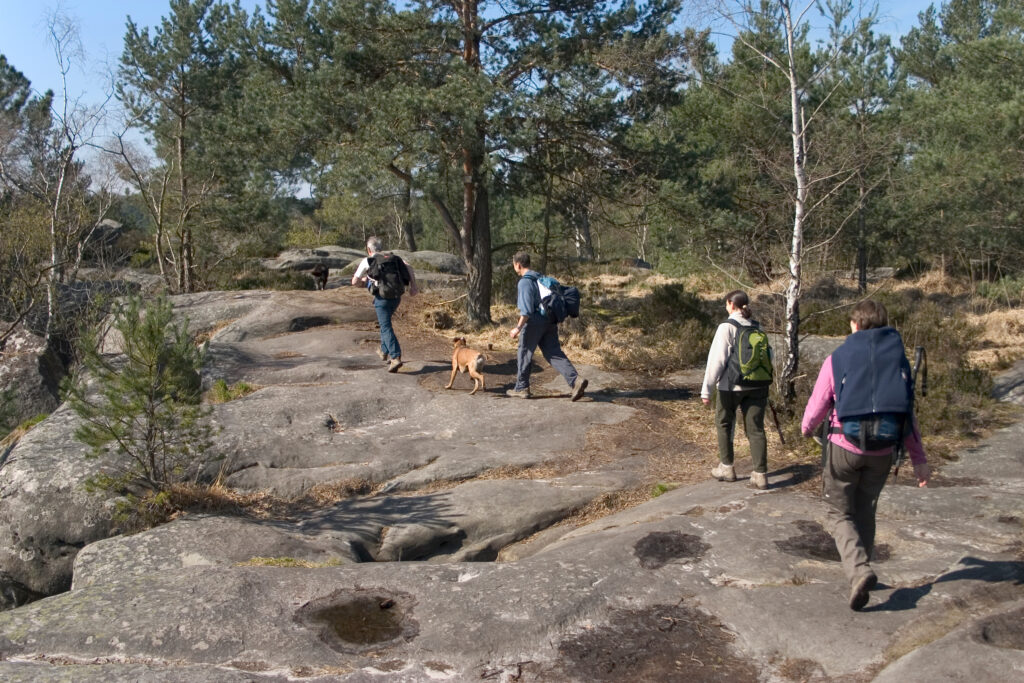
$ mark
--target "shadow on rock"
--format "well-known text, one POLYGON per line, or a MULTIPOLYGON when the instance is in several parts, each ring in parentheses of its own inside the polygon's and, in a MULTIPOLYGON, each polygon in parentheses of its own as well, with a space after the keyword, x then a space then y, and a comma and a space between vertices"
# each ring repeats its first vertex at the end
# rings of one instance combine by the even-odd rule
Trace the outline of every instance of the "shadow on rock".
POLYGON ((811 464, 801 463, 803 464, 793 464, 769 473, 771 478, 769 489, 778 489, 798 485, 813 478, 818 475, 821 467, 811 464))
POLYGON ((866 612, 877 611, 902 611, 916 608, 919 601, 931 592, 934 585, 939 583, 964 580, 991 583, 1012 582, 1012 585, 1024 585, 1024 561, 990 561, 972 557, 964 557, 960 562, 962 567, 939 577, 935 581, 914 588, 900 588, 893 591, 884 602, 862 610, 866 612))
POLYGON ((418 496, 347 500, 343 501, 321 514, 302 523, 301 528, 306 534, 342 529, 362 539, 362 544, 354 543, 353 550, 365 561, 376 561, 383 539, 383 532, 398 522, 404 527, 424 527, 432 531, 424 536, 426 545, 419 547, 403 547, 404 560, 423 560, 439 551, 448 552, 464 538, 464 533, 455 526, 455 519, 460 516, 446 500, 447 493, 438 493, 418 496))

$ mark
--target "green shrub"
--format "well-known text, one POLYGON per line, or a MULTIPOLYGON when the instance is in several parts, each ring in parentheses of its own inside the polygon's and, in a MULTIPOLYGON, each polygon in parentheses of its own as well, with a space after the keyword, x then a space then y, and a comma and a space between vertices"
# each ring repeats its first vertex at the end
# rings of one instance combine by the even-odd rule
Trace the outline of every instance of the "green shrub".
POLYGON ((155 250, 151 242, 143 241, 139 241, 129 259, 129 266, 136 269, 148 269, 156 264, 156 257, 155 250))
POLYGON ((216 288, 226 290, 248 290, 261 289, 282 291, 299 290, 313 290, 315 286, 310 273, 303 271, 278 271, 262 269, 251 269, 233 275, 218 283, 214 283, 216 288))
POLYGON ((1000 306, 1012 307, 1020 307, 1024 302, 1024 275, 1017 275, 1004 277, 994 282, 984 281, 978 283, 977 291, 980 296, 1000 306))
POLYGON ((667 483, 659 482, 652 487, 651 494, 652 497, 657 497, 677 488, 679 485, 675 483, 667 483))
POLYGON ((850 334, 849 315, 853 305, 837 307, 834 302, 809 302, 801 305, 801 333, 824 336, 844 336, 850 334))
POLYGON ((13 389, 0 391, 0 438, 7 435, 14 427, 13 421, 15 414, 15 393, 13 389))
POLYGON ((517 285, 519 277, 511 267, 510 261, 502 263, 495 263, 492 270, 492 291, 495 303, 516 304, 517 300, 517 285))
POLYGON ((208 410, 200 406, 200 370, 203 358, 187 333, 187 324, 175 324, 171 303, 162 296, 144 308, 140 297, 130 297, 115 306, 111 327, 123 338, 123 355, 107 357, 100 350, 101 333, 93 333, 82 349, 82 369, 66 383, 69 404, 83 420, 74 437, 91 447, 86 457, 103 459, 103 470, 88 481, 90 488, 126 495, 129 501, 139 501, 151 492, 164 492, 177 483, 198 477, 211 446, 208 410))
POLYGON ((239 382, 229 386, 224 379, 218 379, 212 384, 208 398, 210 403, 225 403, 245 396, 256 391, 256 388, 244 382, 239 382))
POLYGON ((647 327, 652 324, 675 323, 694 321, 701 325, 706 326, 711 324, 711 316, 705 309, 705 302, 694 293, 688 292, 682 284, 671 283, 656 285, 651 291, 651 295, 645 299, 640 309, 641 325, 647 327))

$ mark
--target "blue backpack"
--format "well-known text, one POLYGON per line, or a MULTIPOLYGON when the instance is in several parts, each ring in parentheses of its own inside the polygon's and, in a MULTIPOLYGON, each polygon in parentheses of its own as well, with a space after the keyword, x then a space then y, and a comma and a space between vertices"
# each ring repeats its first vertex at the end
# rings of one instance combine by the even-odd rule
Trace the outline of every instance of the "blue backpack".
MULTIPOLYGON (((537 278, 530 275, 525 275, 547 289, 549 293, 541 297, 539 313, 547 317, 550 322, 561 323, 568 317, 578 317, 580 312, 580 294, 578 288, 571 286, 563 286, 556 279, 546 276, 537 278)), ((541 291, 539 286, 537 291, 541 291)))
POLYGON ((900 446, 907 431, 913 408, 913 384, 911 368, 906 356, 901 335, 891 326, 854 332, 832 355, 833 376, 836 398, 835 410, 842 429, 834 430, 865 451, 874 451, 900 446))

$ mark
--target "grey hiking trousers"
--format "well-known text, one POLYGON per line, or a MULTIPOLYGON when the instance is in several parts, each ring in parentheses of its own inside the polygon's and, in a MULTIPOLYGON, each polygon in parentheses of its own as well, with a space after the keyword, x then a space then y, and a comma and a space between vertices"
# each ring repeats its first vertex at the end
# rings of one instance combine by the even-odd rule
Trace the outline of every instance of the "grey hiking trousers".
POLYGON ((558 336, 558 324, 546 321, 542 322, 531 315, 520 334, 517 352, 517 374, 515 390, 529 389, 530 383, 529 376, 535 351, 538 347, 550 365, 561 374, 571 389, 575 386, 578 376, 577 370, 561 348, 558 336))
POLYGON ((851 452, 829 441, 826 461, 823 473, 822 492, 824 500, 829 504, 829 517, 836 546, 841 558, 843 569, 851 585, 865 576, 874 573, 869 564, 875 541, 877 501, 886 481, 892 461, 890 455, 864 455, 851 452))
POLYGON ((744 428, 750 447, 754 472, 767 473, 767 442, 764 427, 765 412, 768 402, 769 386, 741 391, 729 391, 717 390, 717 398, 715 404, 715 420, 720 462, 733 466, 734 458, 734 448, 733 444, 737 409, 741 410, 744 420, 744 428))

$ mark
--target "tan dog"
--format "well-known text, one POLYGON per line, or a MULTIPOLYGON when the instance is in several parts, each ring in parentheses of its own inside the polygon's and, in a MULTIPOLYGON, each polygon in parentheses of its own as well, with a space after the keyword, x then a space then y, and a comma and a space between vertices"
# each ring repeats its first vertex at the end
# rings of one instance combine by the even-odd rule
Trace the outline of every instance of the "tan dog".
POLYGON ((474 383, 474 387, 470 394, 471 395, 481 388, 485 389, 484 377, 482 373, 482 369, 487 357, 480 352, 467 347, 465 337, 460 337, 453 340, 454 348, 452 359, 452 370, 449 383, 445 386, 446 390, 452 388, 457 372, 468 372, 474 383))

